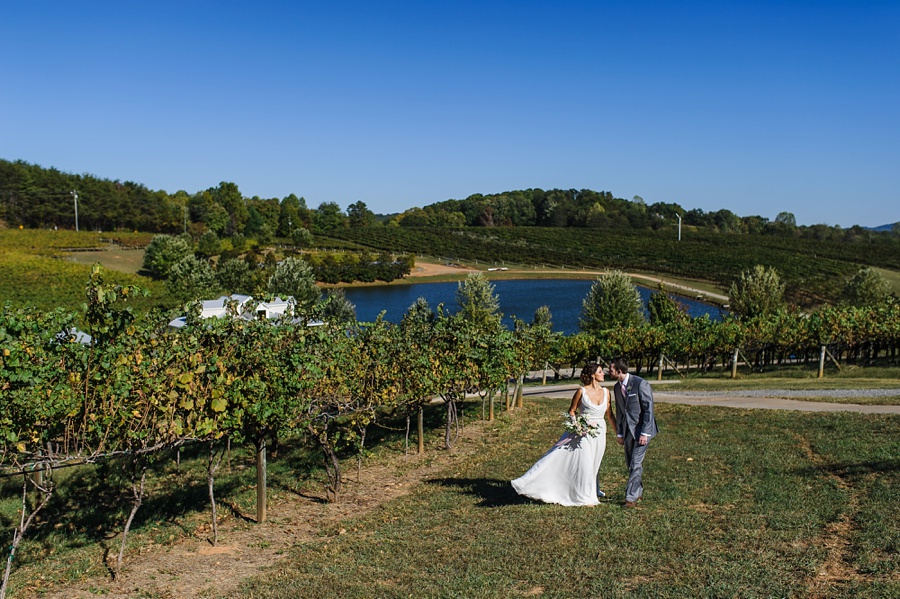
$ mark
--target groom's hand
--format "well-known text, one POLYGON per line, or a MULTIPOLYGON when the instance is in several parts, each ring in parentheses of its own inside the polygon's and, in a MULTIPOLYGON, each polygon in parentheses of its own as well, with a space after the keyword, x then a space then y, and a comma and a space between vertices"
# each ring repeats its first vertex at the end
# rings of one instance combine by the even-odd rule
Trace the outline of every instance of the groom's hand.
POLYGON ((617 443, 620 445, 624 445, 624 437, 618 436, 616 438, 617 443))
POLYGON ((647 445, 649 442, 649 436, 647 435, 642 434, 639 438, 638 443, 642 446, 647 445))

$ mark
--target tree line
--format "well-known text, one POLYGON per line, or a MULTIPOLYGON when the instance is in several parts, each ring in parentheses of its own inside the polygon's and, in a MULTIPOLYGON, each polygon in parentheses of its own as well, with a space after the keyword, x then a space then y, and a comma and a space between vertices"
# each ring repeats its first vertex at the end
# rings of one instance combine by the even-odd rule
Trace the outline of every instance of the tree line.
MULTIPOLYGON (((207 232, 195 247, 188 236, 156 235, 149 243, 144 254, 144 272, 158 279, 164 280, 170 296, 178 302, 212 296, 221 293, 260 296, 267 294, 293 297, 298 303, 298 309, 309 309, 321 295, 316 283, 389 282, 409 274, 414 264, 414 255, 394 256, 387 252, 373 253, 366 250, 356 251, 301 252, 298 245, 276 251, 270 248, 235 247, 229 242, 221 243, 213 232, 207 232)), ((333 290, 328 292, 331 299, 343 298, 342 292, 333 290)))
POLYGON ((463 199, 450 199, 388 215, 375 215, 362 200, 349 204, 344 211, 336 202, 324 201, 314 208, 308 207, 305 198, 292 194, 282 198, 245 197, 234 182, 224 182, 199 192, 152 190, 137 182, 103 179, 89 174, 75 175, 21 161, 0 160, 0 220, 8 226, 35 228, 76 228, 74 192, 81 200, 78 206, 79 227, 89 230, 133 230, 164 233, 188 233, 198 239, 209 230, 222 238, 238 235, 268 244, 275 238, 291 238, 296 229, 303 228, 315 232, 387 226, 448 228, 479 227, 534 227, 648 230, 675 229, 680 219, 683 227, 727 233, 807 238, 833 242, 867 240, 900 235, 900 222, 888 233, 878 233, 856 225, 847 229, 826 225, 798 226, 792 213, 782 212, 772 218, 758 215, 740 216, 726 209, 708 212, 698 208, 688 209, 675 202, 646 202, 640 197, 621 199, 606 191, 534 188, 491 194, 476 193, 463 199))

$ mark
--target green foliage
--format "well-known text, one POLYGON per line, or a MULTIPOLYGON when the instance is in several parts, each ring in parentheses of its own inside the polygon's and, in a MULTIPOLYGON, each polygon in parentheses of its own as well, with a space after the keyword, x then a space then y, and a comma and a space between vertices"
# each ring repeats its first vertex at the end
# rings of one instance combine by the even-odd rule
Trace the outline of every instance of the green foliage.
POLYGON ((254 284, 250 276, 250 267, 246 261, 235 258, 231 258, 220 262, 216 271, 216 277, 219 287, 229 294, 253 294, 254 284))
POLYGON ((743 318, 748 319, 759 317, 766 317, 785 307, 785 286, 776 268, 768 268, 757 264, 752 270, 742 272, 739 278, 731 286, 728 293, 731 301, 731 311, 743 318))
POLYGON ((552 316, 547 306, 541 306, 536 311, 532 323, 528 324, 518 319, 514 320, 514 346, 517 353, 514 364, 516 368, 512 371, 516 374, 523 374, 530 369, 543 369, 545 364, 557 357, 562 338, 561 334, 552 332, 552 316))
POLYGON ((301 227, 297 227, 291 232, 290 237, 294 245, 298 247, 307 247, 310 243, 312 239, 312 236, 308 229, 301 227))
POLYGON ((650 324, 656 326, 663 326, 672 323, 683 322, 688 318, 687 309, 684 305, 671 296, 666 293, 661 289, 652 295, 648 301, 647 307, 649 314, 650 324))
POLYGON ((347 323, 356 322, 356 314, 355 305, 350 302, 347 298, 345 292, 342 288, 337 288, 327 291, 322 310, 322 318, 328 322, 347 323))
POLYGON ((294 230, 299 229, 304 227, 309 218, 307 209, 305 205, 305 201, 292 194, 282 200, 280 207, 277 232, 279 236, 286 237, 291 237, 294 230))
POLYGON ((303 258, 309 263, 312 268, 316 280, 331 284, 335 284, 341 282, 350 283, 358 281, 373 282, 377 280, 389 282, 407 275, 411 270, 414 260, 414 256, 402 256, 395 260, 389 253, 382 253, 376 257, 366 250, 360 253, 342 252, 319 252, 311 254, 304 254, 303 258))
POLYGON ((208 231, 199 239, 197 250, 197 254, 205 258, 209 258, 217 255, 221 252, 222 246, 219 237, 212 231, 208 231))
POLYGON ((200 299, 216 294, 220 289, 215 272, 207 260, 198 258, 192 254, 183 258, 171 267, 166 283, 166 288, 173 297, 181 301, 200 299))
POLYGON ((347 210, 348 224, 349 227, 368 227, 375 226, 377 222, 375 215, 372 211, 368 209, 366 203, 359 201, 348 206, 347 210))
POLYGON ((775 219, 775 223, 783 225, 789 228, 794 228, 797 226, 796 219, 793 213, 783 211, 778 214, 775 219))
POLYGON ((592 286, 587 296, 583 301, 583 306, 579 326, 583 331, 595 334, 613 328, 640 324, 644 321, 643 310, 643 304, 638 291, 628 275, 619 271, 613 271, 599 277, 592 286))
POLYGON ((79 403, 78 384, 82 381, 80 364, 84 358, 84 348, 74 340, 75 317, 60 310, 48 313, 28 308, 15 308, 5 305, 0 320, 0 393, 4 399, 0 403, 0 466, 18 466, 36 458, 46 443, 65 436, 70 415, 76 411, 79 403))
POLYGON ((324 202, 319 205, 313 216, 313 225, 317 232, 332 232, 346 227, 346 218, 337 203, 333 202, 324 202))
POLYGON ((873 306, 884 302, 890 293, 890 283, 879 273, 871 268, 863 267, 845 282, 841 296, 842 300, 855 307, 873 306))
MULTIPOLYGON (((47 237, 57 232, 16 231, 0 231, 0 302, 7 302, 16 306, 33 306, 49 312, 61 308, 70 311, 78 309, 84 301, 84 283, 90 273, 91 266, 57 258, 54 249, 45 245, 36 245, 32 251, 31 244, 47 244, 47 237), (28 245, 28 249, 20 249, 19 243, 10 248, 10 237, 16 237, 28 245)), ((152 291, 152 297, 136 299, 134 306, 144 309, 166 303, 168 299, 162 282, 132 274, 110 271, 107 275, 108 280, 124 285, 138 284, 152 291)), ((92 235, 84 240, 96 240, 96 235, 92 235)))
POLYGON ((193 253, 192 247, 182 238, 169 235, 156 235, 146 249, 144 256, 144 268, 155 277, 162 279, 167 279, 174 265, 193 253))
POLYGON ((494 287, 482 272, 468 274, 465 280, 459 282, 456 293, 456 301, 459 309, 458 313, 460 317, 481 331, 488 332, 497 330, 500 325, 503 314, 499 310, 499 298, 494 292, 494 287))
POLYGON ((276 266, 273 273, 269 278, 267 286, 269 293, 284 297, 291 296, 295 299, 299 310, 308 310, 318 299, 321 293, 315 283, 312 269, 305 261, 294 258, 286 258, 276 266))

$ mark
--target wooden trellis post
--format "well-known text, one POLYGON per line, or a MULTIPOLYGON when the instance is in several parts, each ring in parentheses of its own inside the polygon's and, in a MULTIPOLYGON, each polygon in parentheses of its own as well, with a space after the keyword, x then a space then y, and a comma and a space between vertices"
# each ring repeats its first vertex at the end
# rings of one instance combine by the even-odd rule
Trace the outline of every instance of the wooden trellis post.
POLYGON ((737 377, 737 367, 740 350, 736 347, 733 352, 732 369, 731 378, 733 379, 737 377))
POLYGON ((826 346, 822 345, 820 349, 820 353, 818 373, 818 378, 820 379, 824 377, 824 366, 825 360, 826 346))

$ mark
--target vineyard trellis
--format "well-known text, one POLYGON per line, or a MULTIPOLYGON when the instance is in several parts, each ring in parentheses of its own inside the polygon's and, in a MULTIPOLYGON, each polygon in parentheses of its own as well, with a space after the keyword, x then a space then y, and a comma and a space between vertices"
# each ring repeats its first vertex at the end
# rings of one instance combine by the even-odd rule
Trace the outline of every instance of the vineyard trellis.
POLYGON ((257 453, 257 521, 265 521, 266 447, 285 435, 302 435, 321 451, 328 474, 328 494, 336 500, 341 491, 340 451, 363 452, 369 427, 390 415, 419 415, 419 449, 422 445, 421 409, 437 397, 446 401, 445 445, 451 446, 459 401, 479 393, 493 414, 495 395, 517 380, 515 399, 506 403, 508 410, 520 406, 523 373, 554 364, 555 370, 621 354, 640 370, 734 368, 739 353, 752 368, 797 361, 822 370, 822 347, 836 362, 896 359, 900 343, 900 301, 892 297, 874 308, 828 307, 811 314, 784 311, 774 317, 747 321, 688 318, 657 326, 646 324, 567 336, 551 333, 549 321, 516 322, 514 329, 475 327, 459 314, 415 305, 400 325, 383 322, 308 327, 305 322, 224 319, 191 320, 182 329, 167 330, 168 314, 133 312, 127 304, 143 293, 137 287, 106 284, 96 266, 86 289, 87 309, 82 317, 93 340, 89 346, 76 342, 73 332, 81 317, 72 313, 3 306, 0 325, 0 471, 23 479, 21 514, 6 561, 2 598, 17 549, 40 511, 54 498, 53 470, 74 463, 88 465, 119 456, 132 484, 131 508, 123 529, 115 571, 121 573, 126 534, 142 502, 147 461, 188 442, 208 445, 207 485, 215 530, 215 475, 223 444, 248 444, 257 453))

